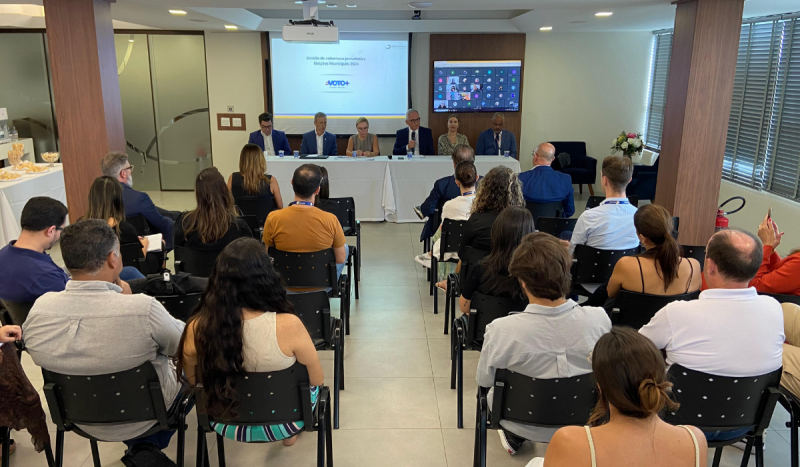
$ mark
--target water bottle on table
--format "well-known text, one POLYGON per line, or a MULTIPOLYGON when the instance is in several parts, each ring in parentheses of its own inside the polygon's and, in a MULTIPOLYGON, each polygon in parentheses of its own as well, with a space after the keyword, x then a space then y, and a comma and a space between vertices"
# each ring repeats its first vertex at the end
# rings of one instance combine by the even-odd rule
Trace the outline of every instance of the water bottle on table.
POLYGON ((298 150, 294 150, 293 153, 293 157, 295 158, 299 158, 299 152, 298 150))
POLYGON ((279 153, 279 157, 283 158, 285 153, 284 150, 280 150, 279 153))
POLYGON ((504 157, 509 158, 510 156, 510 151, 505 151, 504 153, 504 157))
POLYGON ((412 159, 414 152, 413 150, 409 149, 407 151, 407 157, 410 161, 412 159))

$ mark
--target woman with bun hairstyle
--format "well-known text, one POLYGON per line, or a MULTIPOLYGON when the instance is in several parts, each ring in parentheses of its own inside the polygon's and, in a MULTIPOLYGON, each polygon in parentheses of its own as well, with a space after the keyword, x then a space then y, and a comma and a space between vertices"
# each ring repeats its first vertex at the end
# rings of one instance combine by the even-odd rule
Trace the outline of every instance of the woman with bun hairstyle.
POLYGON ((698 467, 707 463, 707 443, 704 435, 698 428, 690 426, 673 426, 663 421, 659 416, 665 409, 676 410, 677 404, 669 398, 671 384, 667 380, 662 356, 650 340, 630 328, 614 327, 609 333, 600 338, 590 356, 593 373, 599 392, 598 402, 590 417, 588 426, 582 427, 571 426, 559 429, 552 438, 544 459, 537 458, 528 463, 529 467, 587 467, 628 466, 668 467, 698 467))

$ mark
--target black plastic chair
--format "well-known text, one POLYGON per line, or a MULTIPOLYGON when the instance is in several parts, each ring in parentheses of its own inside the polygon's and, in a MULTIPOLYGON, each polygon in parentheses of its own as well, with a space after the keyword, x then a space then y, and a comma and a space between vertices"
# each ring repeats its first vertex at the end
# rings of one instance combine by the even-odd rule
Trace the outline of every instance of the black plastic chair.
POLYGON ((747 439, 742 465, 746 467, 753 445, 756 450, 756 467, 763 467, 763 432, 769 425, 775 406, 781 395, 779 390, 782 368, 766 374, 746 377, 726 377, 714 375, 688 369, 678 364, 673 364, 668 371, 668 376, 673 385, 672 393, 675 401, 681 405, 677 411, 664 413, 664 420, 674 425, 693 425, 705 432, 728 431, 753 427, 746 435, 730 440, 709 442, 707 447, 715 449, 712 467, 719 467, 723 448, 742 440, 747 439))
POLYGON ((130 223, 134 227, 136 231, 138 236, 147 236, 152 234, 150 226, 146 219, 140 215, 136 215, 138 216, 126 217, 126 222, 130 223))
POLYGON ((171 408, 166 407, 157 373, 150 361, 129 370, 101 375, 65 375, 43 369, 44 391, 53 423, 57 426, 55 461, 56 467, 62 467, 64 458, 64 432, 71 431, 90 440, 92 455, 95 467, 101 467, 97 442, 102 440, 92 437, 75 425, 81 424, 96 426, 111 426, 133 422, 154 421, 154 426, 139 437, 145 437, 164 430, 177 430, 178 440, 176 464, 180 467, 184 465, 186 409, 192 397, 191 393, 182 395, 180 401, 171 408))
POLYGON ((451 389, 457 389, 457 428, 463 428, 463 350, 481 350, 486 327, 494 320, 507 316, 512 312, 523 311, 527 305, 527 300, 517 300, 475 293, 470 304, 470 313, 468 318, 460 317, 453 320, 453 331, 451 339, 451 389))
POLYGON ((686 301, 699 299, 700 290, 691 293, 675 295, 663 296, 634 292, 625 290, 621 290, 614 299, 614 306, 610 314, 610 318, 613 325, 632 327, 637 330, 649 323, 655 314, 671 302, 678 301, 686 301))
POLYGON ((202 296, 202 292, 199 292, 182 295, 166 295, 154 296, 164 307, 171 316, 181 321, 186 322, 193 313, 195 309, 199 304, 202 296))
POLYGON ((174 252, 175 256, 175 273, 185 272, 189 273, 193 276, 198 277, 210 277, 214 267, 217 258, 220 252, 203 252, 190 249, 185 247, 175 246, 174 252))
POLYGON ((215 422, 241 426, 265 426, 299 422, 304 422, 303 432, 318 432, 317 459, 317 467, 324 467, 327 456, 327 467, 333 467, 333 454, 331 416, 329 409, 330 399, 329 388, 320 385, 316 408, 312 406, 308 373, 305 367, 298 362, 291 367, 281 371, 266 373, 242 373, 237 376, 235 387, 238 399, 237 417, 229 420, 218 420, 205 412, 206 400, 202 384, 198 384, 196 388, 198 424, 197 467, 206 465, 208 455, 205 436, 206 431, 216 433, 219 467, 226 467, 224 437, 211 429, 210 423, 215 422))
POLYGON ((35 302, 14 302, 0 299, 0 303, 5 309, 13 325, 22 326, 26 319, 34 303, 35 302))
POLYGON ((439 241, 440 249, 439 257, 432 255, 430 272, 431 270, 430 292, 434 299, 434 314, 438 314, 438 289, 435 285, 438 279, 438 262, 444 262, 457 263, 458 259, 453 258, 445 260, 444 256, 448 253, 457 253, 462 246, 467 221, 458 221, 450 219, 444 219, 442 226, 442 233, 439 241))
POLYGON ((466 280, 470 273, 471 269, 487 256, 490 251, 476 249, 471 247, 465 247, 463 257, 460 257, 461 267, 459 273, 452 273, 447 277, 448 283, 446 297, 446 301, 444 325, 444 334, 447 335, 451 324, 451 319, 455 318, 458 305, 458 298, 460 295, 460 285, 466 280))
POLYGON ((780 390, 782 397, 778 400, 790 415, 790 421, 786 423, 786 427, 790 429, 790 440, 791 452, 790 457, 791 467, 800 467, 800 462, 798 455, 800 448, 800 443, 798 439, 798 430, 800 427, 800 421, 797 419, 800 418, 800 399, 795 395, 783 386, 781 386, 780 390))
POLYGON ((262 229, 270 212, 276 209, 275 208, 274 198, 265 199, 263 198, 251 198, 246 196, 236 200, 235 204, 243 215, 255 216, 262 229))
POLYGON ((694 259, 698 261, 700 266, 702 272, 704 268, 704 264, 706 253, 706 246, 688 246, 682 245, 682 257, 694 259))
POLYGON ((547 233, 559 238, 563 232, 570 232, 574 231, 578 218, 568 218, 546 217, 539 217, 534 223, 537 231, 547 233))
POLYGON ((356 219, 356 214, 354 198, 350 197, 344 198, 330 198, 326 200, 320 200, 319 208, 336 216, 342 227, 345 236, 356 236, 356 248, 350 247, 350 255, 348 259, 348 276, 353 278, 352 280, 355 290, 355 300, 359 299, 359 289, 361 262, 361 223, 356 219), (354 263, 355 275, 352 274, 351 267, 354 263))
POLYGON ((263 234, 264 223, 259 223, 257 217, 253 215, 239 215, 238 217, 247 224, 248 228, 250 229, 254 238, 262 242, 263 234))
POLYGON ((673 229, 671 233, 672 237, 677 240, 679 236, 680 218, 679 216, 675 216, 672 218, 673 222, 673 229))
POLYGON ((330 289, 327 297, 340 298, 340 314, 346 334, 349 334, 350 296, 350 277, 344 272, 337 279, 335 255, 333 249, 324 250, 310 253, 297 253, 281 251, 271 247, 268 252, 273 261, 274 269, 281 274, 287 288, 297 291, 308 291, 324 289, 330 289))
MULTIPOLYGON (((604 196, 590 196, 587 200, 585 209, 587 210, 595 208, 599 206, 607 198, 604 196)), ((628 196, 627 198, 632 206, 638 207, 639 201, 638 197, 634 196, 628 196)))
POLYGON ((526 204, 526 208, 532 215, 535 224, 540 217, 553 218, 559 218, 563 217, 562 204, 561 202, 544 203, 539 203, 527 201, 526 204))
POLYGON ((505 420, 537 427, 558 429, 565 426, 576 425, 585 425, 597 400, 597 390, 591 373, 569 378, 541 379, 527 376, 505 369, 497 369, 495 375, 495 379, 491 413, 488 409, 488 388, 479 387, 475 435, 474 465, 485 467, 487 448, 487 428, 500 429, 500 421, 505 420))
POLYGON ((611 276, 616 263, 621 257, 635 255, 639 253, 640 249, 639 247, 623 250, 602 250, 584 245, 577 245, 574 251, 573 257, 572 278, 572 293, 576 293, 582 295, 592 295, 581 286, 584 284, 601 284, 606 282, 611 276))
POLYGON ((342 332, 342 320, 331 316, 328 296, 324 291, 297 293, 290 293, 287 297, 294 307, 295 314, 304 324, 317 350, 334 350, 334 384, 333 425, 335 429, 339 429, 339 391, 344 389, 344 367, 343 363, 344 339, 342 332))
POLYGON ((795 304, 800 305, 800 296, 795 295, 775 294, 759 292, 759 295, 763 295, 768 296, 775 298, 778 302, 783 303, 791 303, 795 304))
MULTIPOLYGON (((437 207, 434 211, 430 221, 433 226, 434 231, 441 223, 441 207, 437 207)), ((424 239, 423 244, 423 252, 426 253, 431 251, 432 245, 430 237, 424 239)), ((431 282, 431 269, 428 269, 427 274, 427 280, 431 282)))
POLYGON ((140 242, 125 244, 120 245, 120 250, 123 266, 130 266, 135 268, 141 272, 145 276, 159 272, 162 268, 163 260, 163 252, 150 252, 145 256, 140 242))

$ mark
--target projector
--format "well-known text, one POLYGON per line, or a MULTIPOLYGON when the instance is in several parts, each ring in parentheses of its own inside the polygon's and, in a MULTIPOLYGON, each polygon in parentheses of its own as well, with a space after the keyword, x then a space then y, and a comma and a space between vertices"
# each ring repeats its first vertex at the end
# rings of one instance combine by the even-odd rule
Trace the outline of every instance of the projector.
POLYGON ((330 43, 339 43, 338 32, 338 27, 332 25, 328 26, 302 25, 300 24, 289 24, 282 27, 282 40, 289 42, 307 42, 330 43))

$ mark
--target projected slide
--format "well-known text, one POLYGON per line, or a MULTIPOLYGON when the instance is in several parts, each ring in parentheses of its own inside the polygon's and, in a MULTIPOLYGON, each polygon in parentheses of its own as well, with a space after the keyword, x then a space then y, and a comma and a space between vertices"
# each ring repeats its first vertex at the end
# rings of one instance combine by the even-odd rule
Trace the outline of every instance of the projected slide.
POLYGON ((522 61, 434 61, 433 104, 434 112, 472 112, 519 111, 522 61))
POLYGON ((313 130, 313 115, 321 111, 328 115, 328 131, 339 134, 354 134, 356 118, 363 116, 369 118, 371 134, 392 134, 403 127, 408 103, 408 40, 406 34, 368 35, 341 35, 338 44, 285 42, 279 37, 271 37, 271 67, 273 110, 275 115, 275 128, 291 134, 298 134, 313 130))

